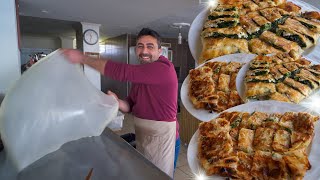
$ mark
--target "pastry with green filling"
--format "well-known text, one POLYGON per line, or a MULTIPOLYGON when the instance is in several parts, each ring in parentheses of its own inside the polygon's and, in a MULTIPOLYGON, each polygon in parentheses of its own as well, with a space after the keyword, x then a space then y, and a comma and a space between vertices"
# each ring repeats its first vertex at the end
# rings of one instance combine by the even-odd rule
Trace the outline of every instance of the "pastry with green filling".
POLYGON ((211 11, 208 17, 209 20, 214 20, 220 18, 239 18, 239 14, 238 10, 234 10, 236 11, 211 11))
POLYGON ((202 37, 206 38, 210 37, 219 38, 223 37, 237 39, 246 38, 248 37, 247 34, 244 29, 240 26, 235 26, 237 27, 227 28, 208 28, 202 31, 202 37))
POLYGON ((297 59, 298 58, 299 58, 302 53, 302 50, 300 46, 295 42, 290 41, 269 31, 266 31, 261 34, 260 39, 265 41, 269 43, 274 46, 274 47, 283 51, 284 52, 288 53, 293 57, 297 59))
POLYGON ((305 19, 305 18, 298 17, 294 17, 295 20, 297 20, 306 27, 311 30, 317 33, 320 33, 320 22, 318 21, 305 19))
POLYGON ((205 22, 204 27, 205 28, 218 28, 235 27, 239 22, 239 18, 220 18, 213 20, 209 20, 205 22))
POLYGON ((250 52, 260 55, 272 54, 277 53, 281 53, 282 51, 273 47, 273 46, 263 41, 258 38, 253 38, 255 39, 251 39, 248 44, 250 52))
POLYGON ((304 35, 309 39, 310 39, 313 44, 315 44, 317 41, 319 37, 319 33, 315 33, 315 32, 309 29, 302 24, 297 20, 290 18, 289 18, 285 21, 284 25, 285 25, 289 28, 304 35))
POLYGON ((276 30, 276 34, 283 37, 288 40, 296 42, 300 47, 304 49, 307 48, 311 47, 313 44, 307 37, 302 34, 295 31, 286 25, 279 25, 277 29, 276 30))

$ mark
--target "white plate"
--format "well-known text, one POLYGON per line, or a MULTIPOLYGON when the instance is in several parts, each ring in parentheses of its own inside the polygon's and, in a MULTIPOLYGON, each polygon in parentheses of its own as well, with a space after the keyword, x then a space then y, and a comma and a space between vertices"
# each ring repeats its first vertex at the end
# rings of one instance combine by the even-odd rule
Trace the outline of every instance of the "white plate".
MULTIPOLYGON (((304 108, 298 105, 287 103, 275 101, 255 101, 257 102, 252 102, 234 107, 227 110, 228 112, 234 111, 238 111, 247 112, 251 113, 255 111, 260 111, 268 113, 282 113, 290 111, 295 112, 302 112, 304 108)), ((320 176, 320 123, 316 121, 315 128, 315 135, 312 144, 311 150, 308 158, 312 168, 306 173, 304 179, 309 180, 318 180, 320 176)), ((189 166, 193 173, 197 175, 200 173, 205 174, 204 169, 200 166, 199 161, 197 157, 197 153, 198 139, 199 134, 198 130, 197 130, 190 141, 187 152, 187 157, 189 166)), ((219 179, 223 180, 227 178, 219 176, 210 176, 210 179, 219 179)))
MULTIPOLYGON (((250 66, 250 63, 245 63, 247 64, 243 65, 241 69, 240 69, 236 78, 236 88, 238 92, 239 95, 244 102, 248 102, 250 100, 246 98, 245 93, 246 92, 245 89, 245 79, 246 73, 248 70, 250 66)), ((252 101, 254 101, 253 99, 252 101)))
MULTIPOLYGON (((211 113, 207 110, 203 109, 198 109, 194 108, 194 107, 188 96, 189 78, 189 74, 184 81, 181 87, 181 100, 184 106, 188 112, 196 118, 202 121, 208 121, 214 118, 217 114, 216 112, 211 113)), ((244 63, 248 62, 253 59, 256 55, 254 54, 249 54, 240 53, 236 54, 232 54, 218 57, 207 62, 217 61, 224 62, 231 62, 229 61, 244 63)), ((201 64, 201 65, 196 68, 198 68, 204 65, 205 64, 201 64)))
MULTIPOLYGON (((188 38, 188 42, 191 53, 193 57, 196 61, 196 66, 197 64, 197 60, 199 59, 202 49, 202 44, 201 40, 200 35, 202 31, 203 25, 207 17, 209 12, 209 8, 206 8, 198 14, 192 23, 189 30, 188 38)), ((320 46, 319 39, 317 45, 305 51, 304 50, 303 56, 309 59, 317 60, 320 61, 320 46)), ((307 3, 300 0, 287 0, 293 2, 302 8, 301 11, 320 11, 319 9, 307 3)))
MULTIPOLYGON (((244 102, 254 101, 258 101, 257 100, 251 99, 247 99, 245 93, 245 79, 246 73, 248 70, 250 66, 250 63, 246 63, 240 70, 236 78, 236 87, 239 94, 239 95, 244 102)), ((318 89, 311 93, 310 96, 307 98, 302 100, 299 104, 304 105, 309 102, 313 100, 315 98, 319 99, 320 97, 320 90, 318 89)), ((312 64, 319 64, 319 62, 315 61, 309 59, 309 62, 310 60, 312 64)))

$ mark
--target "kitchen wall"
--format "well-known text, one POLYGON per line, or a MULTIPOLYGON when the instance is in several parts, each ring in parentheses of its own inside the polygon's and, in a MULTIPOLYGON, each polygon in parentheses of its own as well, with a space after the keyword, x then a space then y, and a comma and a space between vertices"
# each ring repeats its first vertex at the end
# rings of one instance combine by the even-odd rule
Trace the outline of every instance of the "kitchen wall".
POLYGON ((33 48, 38 49, 36 48, 46 49, 50 49, 55 50, 61 47, 61 39, 58 37, 43 36, 27 35, 22 35, 21 38, 21 48, 33 48))
POLYGON ((12 0, 8 1, 0 1, 0 14, 1 30, 0 37, 1 41, 0 46, 1 61, 0 68, 0 93, 6 93, 9 87, 13 85, 13 84, 20 76, 20 55, 18 42, 17 23, 16 14, 15 1, 12 0))
POLYGON ((21 65, 22 65, 26 63, 30 60, 30 55, 43 52, 43 53, 48 54, 56 50, 57 49, 61 48, 62 44, 61 38, 52 36, 43 36, 31 34, 22 34, 21 37, 21 50, 20 48, 21 55, 20 53, 21 65))
MULTIPOLYGON (((107 39, 101 46, 100 44, 100 56, 107 59, 111 59, 118 62, 128 63, 128 35, 126 34, 124 35, 123 35, 112 38, 107 39)), ((101 90, 106 93, 109 89, 110 90, 117 94, 119 98, 123 98, 127 97, 128 86, 127 82, 121 82, 110 79, 112 78, 101 76, 101 90)))

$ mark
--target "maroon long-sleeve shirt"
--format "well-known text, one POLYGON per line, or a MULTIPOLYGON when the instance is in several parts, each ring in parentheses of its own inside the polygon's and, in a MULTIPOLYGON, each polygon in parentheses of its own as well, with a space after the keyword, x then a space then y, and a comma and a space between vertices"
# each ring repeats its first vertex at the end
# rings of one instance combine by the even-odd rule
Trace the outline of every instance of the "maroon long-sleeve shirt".
POLYGON ((109 77, 115 80, 132 82, 132 86, 127 100, 129 103, 132 114, 139 118, 160 121, 176 121, 177 107, 177 101, 178 85, 177 76, 173 64, 168 59, 161 55, 158 60, 152 63, 137 65, 133 65, 115 62, 109 60, 105 65, 104 74, 109 77))

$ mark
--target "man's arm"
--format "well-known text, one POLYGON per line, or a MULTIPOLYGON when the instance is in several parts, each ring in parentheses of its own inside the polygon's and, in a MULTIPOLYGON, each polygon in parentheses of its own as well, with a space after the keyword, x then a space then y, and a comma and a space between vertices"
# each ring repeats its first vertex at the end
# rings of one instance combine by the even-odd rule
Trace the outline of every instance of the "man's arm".
POLYGON ((88 65, 93 68, 100 72, 103 76, 104 74, 104 69, 106 64, 108 60, 98 58, 94 58, 87 56, 84 55, 84 58, 82 63, 88 65))
POLYGON ((84 55, 81 51, 76 50, 72 49, 66 49, 62 51, 64 52, 63 53, 68 59, 71 63, 80 63, 85 64, 95 69, 101 73, 103 76, 104 74, 104 69, 106 64, 108 60, 98 58, 94 58, 89 56, 84 55))

